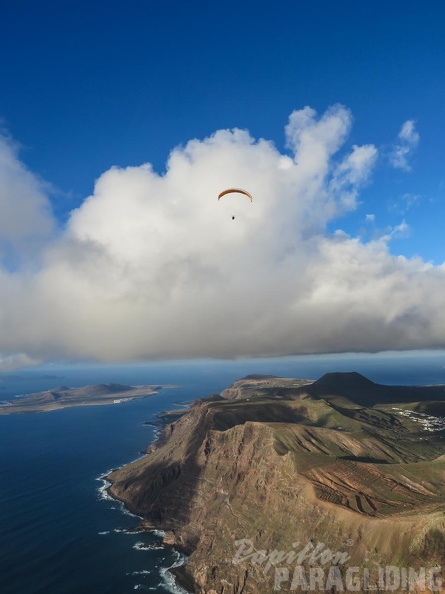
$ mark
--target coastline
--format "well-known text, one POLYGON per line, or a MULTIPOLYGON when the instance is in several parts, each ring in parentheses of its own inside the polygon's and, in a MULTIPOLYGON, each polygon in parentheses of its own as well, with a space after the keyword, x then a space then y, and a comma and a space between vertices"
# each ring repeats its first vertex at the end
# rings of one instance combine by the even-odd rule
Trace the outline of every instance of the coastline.
POLYGON ((139 520, 139 524, 134 530, 138 532, 143 532, 155 535, 160 537, 159 545, 163 548, 172 550, 178 555, 177 559, 171 566, 159 568, 159 573, 166 585, 174 594, 192 594, 195 590, 195 585, 192 579, 185 570, 186 563, 192 550, 175 542, 175 537, 173 532, 148 523, 137 511, 130 501, 118 496, 112 492, 113 482, 110 475, 129 465, 145 459, 156 446, 161 446, 168 437, 164 435, 166 427, 177 420, 188 410, 192 407, 195 401, 174 403, 183 410, 164 410, 156 414, 157 421, 146 421, 142 424, 155 427, 154 438, 141 453, 137 458, 118 467, 109 470, 96 479, 104 483, 99 489, 100 498, 119 503, 121 513, 129 515, 139 520))
MULTIPOLYGON (((156 536, 160 538, 158 545, 142 545, 138 543, 132 546, 141 550, 149 549, 155 546, 164 549, 172 549, 177 555, 177 559, 171 566, 158 568, 160 577, 164 582, 166 588, 170 590, 173 594, 192 594, 194 591, 194 585, 190 580, 184 569, 188 559, 189 551, 185 551, 179 546, 169 544, 168 539, 168 533, 162 529, 146 527, 143 522, 143 517, 131 510, 126 502, 110 494, 108 489, 112 486, 112 482, 108 480, 107 475, 118 469, 112 469, 95 479, 104 483, 98 490, 100 498, 107 501, 118 502, 121 513, 128 515, 139 520, 139 524, 136 527, 127 529, 115 529, 115 532, 124 532, 128 534, 134 534, 147 533, 156 536)), ((148 454, 144 454, 145 455, 140 457, 133 461, 141 459, 148 454)), ((151 569, 142 571, 151 571, 151 569)))

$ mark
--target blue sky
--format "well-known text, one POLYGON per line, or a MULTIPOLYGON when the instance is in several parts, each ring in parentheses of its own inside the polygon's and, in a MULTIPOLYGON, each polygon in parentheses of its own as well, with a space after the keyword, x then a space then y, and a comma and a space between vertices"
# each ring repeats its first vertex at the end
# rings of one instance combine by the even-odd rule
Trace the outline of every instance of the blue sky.
MULTIPOLYGON (((357 146, 375 149, 354 191, 353 204, 347 207, 331 206, 330 215, 316 222, 317 230, 327 239, 339 229, 364 245, 385 237, 387 255, 420 258, 435 265, 434 276, 445 259, 442 225, 445 200, 445 175, 444 171, 445 39, 443 33, 445 10, 442 2, 320 1, 168 2, 134 1, 83 2, 15 0, 0 7, 0 117, 7 154, 21 172, 21 180, 32 178, 39 195, 22 204, 22 212, 37 213, 39 232, 30 239, 11 239, 0 224, 0 254, 6 271, 20 276, 19 283, 29 282, 22 271, 45 272, 52 253, 62 254, 68 240, 88 240, 104 247, 106 234, 92 237, 85 222, 95 208, 85 200, 94 194, 99 209, 96 181, 113 167, 123 168, 151 163, 156 173, 163 176, 170 153, 195 138, 202 142, 218 130, 239 128, 248 131, 252 139, 271 141, 280 156, 295 157, 284 130, 292 113, 309 106, 319 119, 333 106, 344 106, 349 120, 329 163, 330 171, 357 146)), ((5 357, 29 353, 29 358, 53 359, 61 345, 47 336, 40 354, 35 336, 22 334, 17 340, 0 344, 5 357)), ((166 345, 157 352, 140 346, 130 349, 132 358, 182 354, 166 345)), ((276 343, 245 354, 291 354, 302 350, 285 339, 282 353, 276 343)), ((62 347, 63 357, 81 356, 72 336, 62 347)), ((368 348, 404 348, 404 341, 395 339, 368 348)), ((102 217, 111 216, 115 198, 101 202, 102 217)), ((312 351, 332 350, 332 339, 323 344, 314 338, 312 351)), ((436 337, 407 346, 441 346, 441 339, 436 337)), ((350 340, 340 348, 367 349, 366 342, 350 340)), ((212 354, 229 356, 230 347, 210 349, 212 354)), ((165 237, 165 221, 151 231, 165 237)), ((201 356, 206 347, 202 344, 187 355, 201 356)), ((60 267, 73 259, 72 253, 60 257, 60 267)), ((220 184, 231 185, 230 175, 221 176, 220 184)), ((184 184, 193 183, 195 173, 183 178, 184 184)), ((155 274, 148 285, 163 284, 155 274)), ((206 283, 198 274, 192 282, 206 283)), ((86 355, 97 358, 99 349, 86 355)), ((131 293, 140 280, 131 283, 131 293)), ((412 303, 402 316, 415 307, 412 303)), ((109 354, 111 359, 125 355, 109 354)))
POLYGON ((296 1, 260 2, 82 2, 17 0, 3 5, 0 23, 0 43, 2 52, 0 114, 9 133, 22 145, 21 157, 29 167, 61 191, 52 199, 56 211, 61 217, 92 192, 95 179, 112 165, 137 165, 149 161, 161 172, 172 148, 194 137, 202 138, 221 128, 246 127, 254 137, 265 137, 284 149, 283 126, 292 110, 309 105, 320 111, 337 102, 349 107, 355 119, 350 141, 390 147, 404 121, 414 119, 421 138, 408 175, 390 170, 383 163, 374 174, 374 182, 364 195, 367 204, 344 224, 354 233, 368 210, 377 214, 380 226, 397 224, 403 215, 397 207, 406 193, 418 197, 414 209, 406 215, 411 227, 410 238, 399 242, 396 249, 408 255, 416 253, 440 263, 445 257, 440 225, 445 189, 443 139, 445 135, 443 107, 445 103, 443 26, 445 10, 441 2, 300 2, 296 1))

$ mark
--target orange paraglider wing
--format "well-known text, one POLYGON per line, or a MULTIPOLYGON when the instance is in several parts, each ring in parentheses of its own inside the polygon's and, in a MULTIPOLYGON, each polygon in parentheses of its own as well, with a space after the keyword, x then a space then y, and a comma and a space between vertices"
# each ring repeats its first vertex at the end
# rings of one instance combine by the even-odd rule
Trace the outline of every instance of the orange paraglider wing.
POLYGON ((221 192, 218 196, 218 200, 225 195, 231 193, 238 193, 242 194, 246 196, 252 201, 253 199, 250 193, 245 190, 236 188, 230 188, 221 192))

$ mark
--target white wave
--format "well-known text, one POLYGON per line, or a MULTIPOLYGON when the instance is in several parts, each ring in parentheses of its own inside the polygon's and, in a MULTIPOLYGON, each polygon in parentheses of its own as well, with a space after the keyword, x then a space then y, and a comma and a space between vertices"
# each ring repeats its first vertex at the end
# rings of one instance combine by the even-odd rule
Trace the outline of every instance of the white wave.
POLYGON ((133 513, 129 510, 128 510, 123 502, 118 501, 119 507, 119 509, 123 514, 134 518, 143 519, 143 517, 133 513))
POLYGON ((110 469, 96 478, 97 481, 101 481, 103 484, 97 489, 98 495, 98 499, 113 502, 115 505, 110 509, 116 509, 116 504, 119 510, 124 514, 135 518, 142 519, 142 517, 129 511, 126 507, 124 503, 112 497, 108 492, 108 490, 112 483, 105 478, 115 469, 110 469))
POLYGON ((101 532, 97 533, 100 535, 105 535, 110 534, 110 531, 103 531, 101 532))
POLYGON ((150 543, 138 542, 133 545, 133 549, 140 550, 162 550, 164 547, 161 545, 154 543, 150 543))
POLYGON ((173 568, 181 566, 185 564, 187 560, 187 556, 175 550, 176 559, 170 567, 160 569, 160 574, 165 588, 174 594, 190 594, 183 587, 178 584, 174 576, 169 570, 173 568))
POLYGON ((110 501, 114 501, 114 499, 110 496, 108 492, 108 488, 111 486, 111 482, 107 481, 104 479, 102 479, 104 484, 97 489, 98 495, 98 499, 103 500, 110 501))
POLYGON ((149 530, 150 534, 153 534, 154 536, 158 536, 162 538, 164 538, 165 534, 165 531, 157 529, 152 529, 154 530, 149 530))
POLYGON ((110 469, 98 477, 96 477, 95 481, 101 481, 103 484, 97 489, 98 495, 98 499, 111 501, 115 501, 108 493, 108 489, 112 483, 105 478, 115 469, 110 469))
POLYGON ((142 528, 127 529, 123 528, 115 528, 114 531, 116 533, 124 533, 130 535, 134 535, 139 534, 144 531, 143 530, 142 528))

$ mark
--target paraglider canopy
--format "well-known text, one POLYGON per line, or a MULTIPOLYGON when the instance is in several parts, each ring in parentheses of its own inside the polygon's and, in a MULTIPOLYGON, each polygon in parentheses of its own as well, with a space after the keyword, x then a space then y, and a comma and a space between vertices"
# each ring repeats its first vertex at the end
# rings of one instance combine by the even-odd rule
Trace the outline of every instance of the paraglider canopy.
POLYGON ((242 194, 249 198, 251 202, 253 199, 250 193, 245 190, 237 188, 230 188, 221 192, 218 196, 218 200, 225 195, 231 193, 237 193, 242 194))

